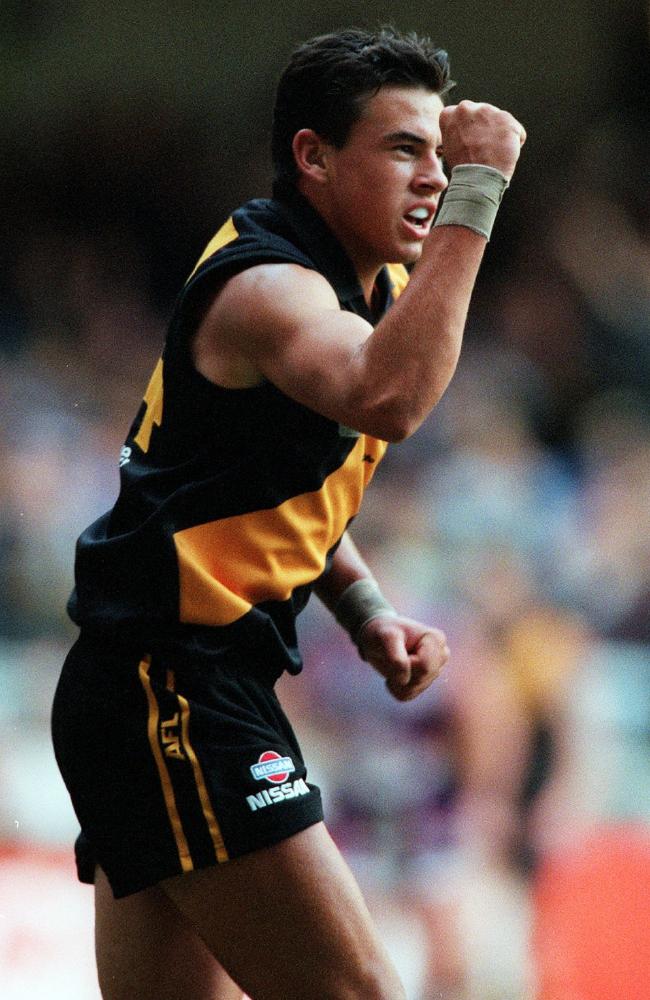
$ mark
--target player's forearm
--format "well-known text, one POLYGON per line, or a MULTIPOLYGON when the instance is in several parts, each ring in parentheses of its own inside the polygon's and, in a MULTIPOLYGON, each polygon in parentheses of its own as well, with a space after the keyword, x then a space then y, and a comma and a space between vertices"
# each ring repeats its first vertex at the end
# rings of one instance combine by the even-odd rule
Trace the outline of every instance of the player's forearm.
POLYGON ((486 244, 485 238, 463 226, 441 226, 434 229, 427 239, 422 256, 413 273, 409 285, 400 298, 378 325, 363 347, 364 390, 374 401, 378 435, 388 440, 399 440, 414 432, 441 398, 453 375, 459 358, 469 303, 486 244))
POLYGON ((370 570, 350 537, 346 532, 341 541, 328 572, 321 577, 315 589, 319 597, 332 613, 341 627, 345 629, 354 643, 359 646, 366 624, 379 617, 396 617, 395 610, 382 593, 370 570))
POLYGON ((353 583, 361 579, 372 578, 372 572, 360 554, 355 544, 349 534, 345 532, 333 558, 331 565, 327 573, 323 574, 316 585, 315 592, 319 598, 329 610, 333 611, 342 593, 353 583))

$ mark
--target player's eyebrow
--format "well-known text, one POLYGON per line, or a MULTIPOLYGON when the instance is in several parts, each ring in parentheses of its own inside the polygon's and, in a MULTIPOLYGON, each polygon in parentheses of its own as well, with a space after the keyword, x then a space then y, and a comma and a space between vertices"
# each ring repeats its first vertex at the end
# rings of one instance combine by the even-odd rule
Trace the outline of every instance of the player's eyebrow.
POLYGON ((424 137, 408 131, 398 131, 396 132, 390 133, 385 136, 385 140, 388 142, 410 142, 422 145, 426 143, 426 139, 424 137))

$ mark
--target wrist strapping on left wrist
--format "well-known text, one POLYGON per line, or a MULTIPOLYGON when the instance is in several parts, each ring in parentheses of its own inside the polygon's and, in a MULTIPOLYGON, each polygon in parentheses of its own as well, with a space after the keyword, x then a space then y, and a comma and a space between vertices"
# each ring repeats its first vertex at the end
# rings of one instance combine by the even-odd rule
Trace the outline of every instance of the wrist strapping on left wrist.
POLYGON ((336 619, 346 630, 354 643, 358 645, 361 633, 365 625, 375 618, 384 615, 395 616, 397 613, 392 605, 386 600, 374 578, 365 578, 356 581, 349 585, 341 594, 334 608, 333 612, 336 619))

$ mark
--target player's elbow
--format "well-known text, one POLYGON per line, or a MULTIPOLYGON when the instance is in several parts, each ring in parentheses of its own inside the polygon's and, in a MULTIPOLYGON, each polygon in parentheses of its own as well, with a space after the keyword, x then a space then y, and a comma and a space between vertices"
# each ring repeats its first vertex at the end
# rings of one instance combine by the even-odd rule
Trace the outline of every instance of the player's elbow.
POLYGON ((427 414, 418 407, 413 405, 412 401, 407 399, 394 398, 390 400, 384 400, 372 408, 366 421, 368 433, 390 443, 398 443, 410 437, 420 426, 427 414))
POLYGON ((383 380, 383 384, 372 389, 367 384, 355 400, 356 406, 351 407, 358 416, 363 415, 364 431, 391 443, 399 443, 414 434, 443 396, 452 374, 437 372, 435 377, 423 380, 418 371, 414 374, 405 367, 398 379, 383 380))
POLYGON ((405 440, 413 434, 419 426, 419 423, 400 418, 396 415, 394 419, 384 422, 383 431, 379 437, 390 443, 399 443, 405 440))
POLYGON ((396 420, 390 429, 390 435, 384 439, 392 443, 399 443, 407 439, 415 433, 421 425, 424 419, 424 415, 417 418, 412 418, 408 416, 396 420))

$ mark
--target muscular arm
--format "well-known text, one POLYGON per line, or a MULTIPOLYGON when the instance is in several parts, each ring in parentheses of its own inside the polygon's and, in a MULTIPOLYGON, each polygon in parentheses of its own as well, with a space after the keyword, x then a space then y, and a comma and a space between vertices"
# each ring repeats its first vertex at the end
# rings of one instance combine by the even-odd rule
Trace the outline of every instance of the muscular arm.
POLYGON ((375 329, 359 316, 341 311, 333 290, 322 276, 295 265, 264 265, 250 269, 229 280, 215 300, 199 331, 199 340, 217 330, 220 343, 231 345, 252 367, 296 400, 341 423, 384 440, 397 441, 413 433, 442 395, 452 376, 458 360, 469 301, 486 242, 482 236, 461 227, 440 227, 431 233, 408 287, 375 329))

